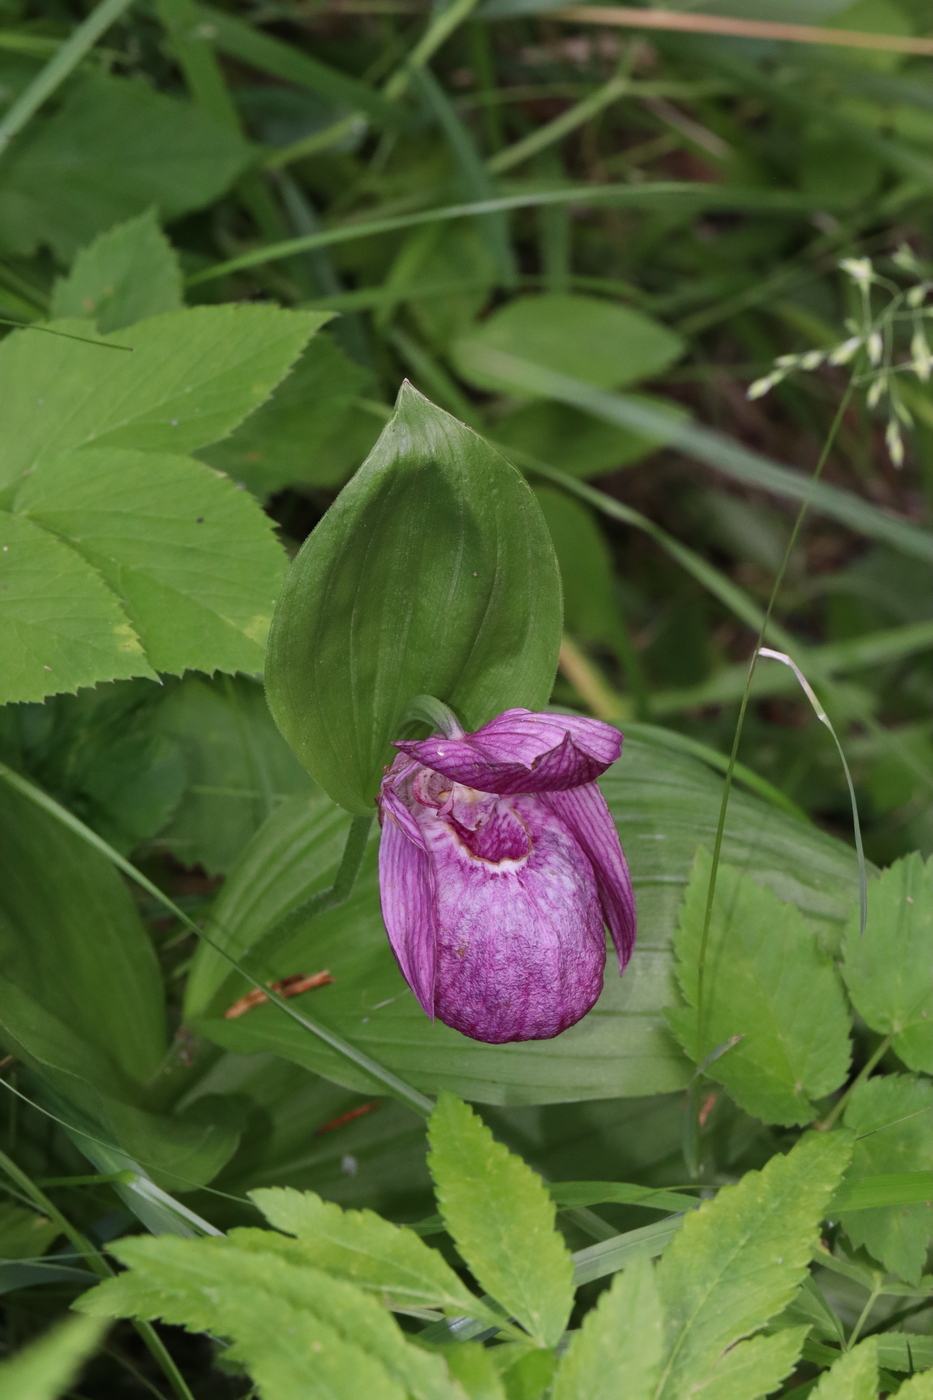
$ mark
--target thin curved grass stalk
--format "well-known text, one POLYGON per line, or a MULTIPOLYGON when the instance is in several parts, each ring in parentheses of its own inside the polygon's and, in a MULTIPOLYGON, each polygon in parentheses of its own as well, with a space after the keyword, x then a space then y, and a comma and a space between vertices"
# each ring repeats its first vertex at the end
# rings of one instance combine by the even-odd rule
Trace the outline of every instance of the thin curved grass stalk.
POLYGON ((854 837, 859 866, 860 932, 864 934, 867 921, 867 879, 860 823, 854 786, 843 748, 833 725, 821 703, 801 670, 788 654, 765 647, 759 647, 758 655, 765 658, 777 660, 791 669, 808 699, 818 719, 829 731, 835 743, 843 768, 848 788, 852 811, 854 837))
POLYGON ((384 1066, 332 1031, 298 1012, 289 1002, 262 982, 234 956, 208 935, 168 896, 103 839, 41 789, 5 765, 0 763, 0 778, 32 801, 99 851, 113 864, 167 909, 201 940, 206 943, 270 1001, 293 1020, 371 1077, 384 1085, 395 1096, 401 1099, 422 1116, 428 1116, 433 1108, 433 1101, 384 1066))
POLYGON ((129 346, 64 332, 49 326, 37 324, 33 322, 26 322, 0 316, 0 324, 7 325, 19 330, 31 330, 77 341, 83 343, 111 349, 124 351, 132 353, 134 348, 129 346))
POLYGON ((756 645, 751 658, 736 724, 728 767, 726 771, 714 845, 697 969, 697 1042, 699 1054, 703 1052, 704 1037, 706 960, 718 872, 721 856, 729 798, 755 670, 781 587, 810 503, 810 497, 819 480, 853 394, 854 386, 851 379, 831 425, 809 484, 808 494, 802 501, 773 585, 756 645))

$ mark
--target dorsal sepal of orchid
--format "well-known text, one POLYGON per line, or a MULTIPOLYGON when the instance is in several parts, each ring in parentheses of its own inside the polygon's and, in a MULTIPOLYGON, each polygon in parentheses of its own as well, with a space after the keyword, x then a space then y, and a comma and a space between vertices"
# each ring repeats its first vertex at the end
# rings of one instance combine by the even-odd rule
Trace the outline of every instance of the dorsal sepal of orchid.
POLYGON ((623 736, 612 725, 586 717, 535 712, 517 707, 504 712, 474 733, 456 737, 436 736, 420 741, 396 741, 395 746, 420 763, 465 786, 500 795, 567 790, 592 782, 620 757, 623 736))

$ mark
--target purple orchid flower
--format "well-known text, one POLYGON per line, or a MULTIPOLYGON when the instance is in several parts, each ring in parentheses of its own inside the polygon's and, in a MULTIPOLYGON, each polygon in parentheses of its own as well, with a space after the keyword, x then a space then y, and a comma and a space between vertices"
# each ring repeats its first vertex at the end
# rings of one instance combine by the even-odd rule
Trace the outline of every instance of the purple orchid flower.
POLYGON ((475 1039, 490 1043, 552 1038, 577 1022, 593 1007, 602 989, 606 950, 604 924, 608 926, 623 972, 635 941, 636 915, 630 876, 611 814, 594 780, 620 756, 622 737, 615 728, 597 720, 511 709, 473 733, 395 743, 401 752, 387 771, 378 800, 383 825, 379 857, 381 904, 389 940, 405 977, 427 1014, 475 1039))

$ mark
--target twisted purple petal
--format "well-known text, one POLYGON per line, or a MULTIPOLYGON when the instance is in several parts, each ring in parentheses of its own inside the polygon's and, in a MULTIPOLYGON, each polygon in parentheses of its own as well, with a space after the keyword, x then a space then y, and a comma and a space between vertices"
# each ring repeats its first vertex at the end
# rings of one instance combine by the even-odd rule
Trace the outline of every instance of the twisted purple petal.
POLYGON ((501 714, 473 734, 455 740, 437 736, 421 741, 400 741, 395 745, 407 755, 453 781, 487 793, 506 794, 561 791, 591 783, 621 755, 622 735, 612 726, 594 719, 513 709, 501 714))
POLYGON ((623 852, 616 827, 603 794, 596 784, 592 783, 567 791, 544 794, 541 798, 561 820, 587 856, 594 872, 603 916, 609 929, 618 958, 620 973, 624 971, 633 951, 636 934, 636 908, 630 873, 623 852))
POLYGON ((379 877, 381 908, 390 943, 403 974, 428 1016, 434 1018, 436 962, 436 885, 433 867, 419 823, 386 779, 379 800, 384 816, 379 852, 379 877))

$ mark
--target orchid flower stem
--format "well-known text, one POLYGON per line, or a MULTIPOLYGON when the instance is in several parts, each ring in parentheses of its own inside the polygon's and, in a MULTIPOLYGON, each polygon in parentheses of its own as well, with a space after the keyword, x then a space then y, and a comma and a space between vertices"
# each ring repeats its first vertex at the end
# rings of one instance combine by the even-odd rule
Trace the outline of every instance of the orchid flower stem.
POLYGON ((412 698, 402 718, 402 726, 417 722, 429 724, 433 729, 439 731, 449 740, 464 738, 464 731, 455 714, 445 703, 430 695, 419 695, 412 698))
POLYGON ((807 494, 802 501, 774 582, 750 661, 725 778, 712 856, 712 863, 697 968, 697 1032, 696 1053, 700 1057, 704 1056, 706 1024, 705 980, 707 955, 714 903, 718 869, 721 858, 728 805, 754 674, 789 563, 795 549, 814 489, 818 483, 854 392, 854 374, 843 396, 831 425, 809 484, 807 494))

